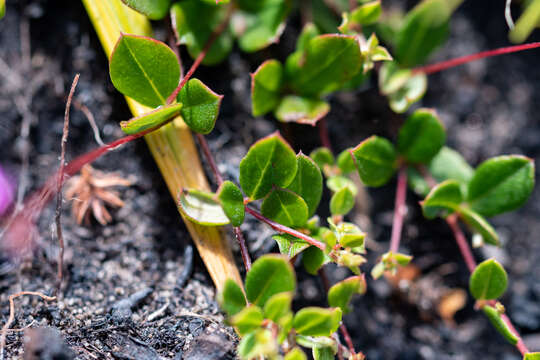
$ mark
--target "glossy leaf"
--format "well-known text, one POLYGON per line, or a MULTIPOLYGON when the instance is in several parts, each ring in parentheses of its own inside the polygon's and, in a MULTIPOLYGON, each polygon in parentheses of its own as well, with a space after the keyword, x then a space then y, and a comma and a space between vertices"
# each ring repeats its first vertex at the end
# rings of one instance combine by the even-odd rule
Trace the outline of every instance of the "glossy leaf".
POLYGON ((512 345, 516 345, 519 339, 503 320, 499 311, 491 306, 487 305, 482 307, 483 312, 487 316, 491 323, 498 332, 512 345))
POLYGON ((296 286, 296 280, 293 268, 286 257, 275 255, 264 255, 253 263, 251 270, 246 274, 245 286, 247 298, 250 303, 263 307, 269 298, 276 294, 284 292, 294 291, 296 286))
POLYGON ((322 250, 314 246, 310 246, 304 251, 302 255, 302 262, 307 272, 313 275, 316 275, 318 271, 325 263, 329 261, 329 260, 322 250))
POLYGON ((271 331, 267 329, 259 329, 248 334, 242 338, 238 346, 237 351, 241 359, 246 360, 257 359, 255 358, 267 356, 271 358, 277 354, 277 346, 271 331))
POLYGON ((500 263, 493 259, 488 259, 477 266, 470 278, 469 287, 471 293, 476 300, 489 300, 496 299, 503 295, 507 287, 507 276, 506 272, 500 263))
POLYGON ((271 236, 277 243, 281 254, 292 258, 300 253, 306 249, 310 246, 310 244, 289 234, 278 234, 271 236))
MULTIPOLYGON (((326 183, 327 187, 333 192, 337 192, 341 190, 346 187, 352 192, 355 197, 358 193, 358 189, 356 185, 352 180, 347 177, 337 175, 339 176, 333 176, 329 177, 326 183)), ((352 161, 352 155, 351 157, 350 152, 348 155, 351 159, 352 161)))
POLYGON ((286 187, 292 182, 296 174, 298 165, 295 153, 282 137, 277 132, 256 142, 249 150, 247 154, 242 160, 240 164, 240 184, 245 194, 252 200, 260 199, 268 194, 273 186, 286 187))
POLYGON ((120 125, 123 132, 129 135, 133 135, 158 126, 164 123, 177 115, 180 111, 182 107, 182 104, 174 104, 172 105, 160 107, 150 112, 131 119, 128 121, 121 121, 120 125))
POLYGON ((345 175, 355 171, 355 166, 354 161, 350 153, 351 149, 353 148, 349 148, 344 150, 338 155, 337 160, 337 164, 343 175, 344 174, 345 175))
POLYGON ((261 211, 263 215, 279 223, 289 227, 299 227, 305 225, 308 219, 308 208, 306 202, 298 195, 290 190, 280 189, 274 189, 263 201, 261 207, 261 211))
POLYGON ((284 356, 284 360, 307 360, 307 356, 306 355, 299 347, 295 347, 284 356))
POLYGON ((347 187, 343 187, 342 189, 332 195, 330 203, 330 211, 332 215, 345 215, 351 211, 354 208, 355 200, 353 192, 347 187))
POLYGON ((171 2, 171 0, 122 0, 126 5, 139 12, 145 15, 149 18, 153 20, 159 20, 163 18, 167 15, 171 2))
POLYGON ((242 336, 261 327, 261 325, 264 319, 262 311, 260 307, 252 305, 249 305, 237 313, 233 316, 229 318, 229 323, 237 329, 239 334, 242 336))
POLYGON ((325 147, 321 147, 314 150, 310 153, 310 157, 319 167, 322 172, 324 172, 326 166, 331 166, 335 163, 334 157, 332 153, 329 149, 325 147))
POLYGON ((218 295, 218 302, 221 308, 230 316, 232 316, 241 311, 246 305, 246 300, 243 292, 239 285, 233 280, 227 279, 224 285, 223 289, 218 295))
POLYGON ((307 156, 301 153, 300 152, 297 156, 298 169, 295 177, 292 182, 287 188, 300 196, 306 203, 308 207, 308 217, 313 216, 321 200, 323 188, 321 171, 314 161, 307 156))
POLYGON ((476 170, 468 186, 468 200, 472 209, 484 216, 491 216, 510 211, 518 208, 525 203, 532 192, 534 185, 534 163, 532 159, 523 156, 515 155, 492 158, 482 163, 476 170))
POLYGON ((154 39, 140 36, 122 34, 117 43, 110 58, 110 77, 115 88, 123 94, 132 98, 142 104, 153 108, 166 104, 167 97, 175 90, 179 83, 180 67, 176 55, 167 45, 154 39))
POLYGON ((338 329, 342 316, 342 310, 338 308, 329 309, 316 307, 306 307, 296 313, 293 320, 293 327, 300 335, 315 336, 330 336, 338 329))
POLYGON ((337 283, 330 288, 328 292, 328 302, 331 307, 339 307, 344 314, 350 312, 349 305, 350 301, 355 294, 364 294, 366 290, 366 282, 364 276, 353 276, 348 278, 337 283))
POLYGON ((448 180, 439 184, 432 189, 421 204, 424 216, 429 219, 432 219, 442 214, 440 212, 445 212, 444 216, 449 213, 452 213, 458 209, 463 200, 460 185, 456 180, 448 180))
POLYGON ((375 187, 383 185, 388 182, 390 178, 394 175, 396 168, 396 153, 393 145, 387 140, 378 136, 373 136, 365 140, 352 150, 352 154, 354 157, 356 167, 362 181, 365 185, 375 187))
POLYGON ((185 189, 179 194, 178 205, 179 211, 190 220, 198 224, 206 226, 216 226, 225 225, 230 222, 219 202, 215 200, 214 194, 193 189, 189 190, 185 189))
POLYGON ((330 108, 329 104, 322 100, 292 95, 283 97, 275 110, 275 115, 278 120, 282 122, 292 122, 311 125, 313 126, 329 112, 330 108))
POLYGON ((252 116, 261 116, 275 109, 281 101, 281 90, 283 82, 283 69, 281 63, 276 60, 268 60, 259 66, 259 67, 251 76, 252 116))
POLYGON ((198 79, 190 79, 181 90, 178 95, 178 102, 183 104, 181 112, 186 124, 194 131, 203 134, 208 134, 213 130, 218 116, 221 103, 223 96, 215 93, 198 79))
POLYGON ((460 218, 475 232, 481 235, 484 241, 489 244, 498 246, 500 243, 498 235, 488 221, 479 214, 470 209, 463 207, 459 211, 460 218))
POLYGON ((243 201, 243 196, 241 190, 232 182, 227 180, 222 183, 219 188, 217 192, 217 197, 222 207, 225 214, 229 219, 233 226, 239 226, 243 223, 245 215, 245 207, 243 201))
POLYGON ((280 319, 286 315, 291 312, 291 307, 293 296, 292 292, 285 292, 276 294, 269 298, 264 307, 264 317, 274 322, 274 323, 278 323, 280 319))

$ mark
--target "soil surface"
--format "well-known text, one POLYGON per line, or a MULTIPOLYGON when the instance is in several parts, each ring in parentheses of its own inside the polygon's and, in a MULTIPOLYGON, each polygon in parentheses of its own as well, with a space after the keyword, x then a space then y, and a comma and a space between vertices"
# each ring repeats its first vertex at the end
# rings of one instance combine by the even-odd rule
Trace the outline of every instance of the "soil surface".
MULTIPOLYGON (((224 319, 216 303, 214 289, 143 140, 138 140, 106 155, 93 164, 94 168, 133 179, 135 185, 118 189, 125 206, 111 212, 114 220, 104 227, 93 220, 90 225, 77 225, 70 213, 70 202, 64 202, 63 227, 66 244, 66 283, 62 300, 49 302, 26 296, 15 300, 16 316, 11 328, 32 328, 24 332, 8 332, 5 358, 58 359, 233 359, 237 339, 232 329, 223 324, 224 319)), ((21 198, 39 188, 58 165, 65 98, 75 73, 81 73, 71 117, 67 159, 98 147, 87 119, 79 109, 82 103, 93 113, 105 143, 122 136, 117 123, 130 117, 123 97, 114 90, 107 75, 107 61, 80 1, 21 0, 8 2, 7 14, 0 24, 0 167, 21 184, 17 192, 21 198)), ((467 295, 466 306, 451 319, 443 320, 437 307, 447 296, 467 289, 468 273, 446 223, 424 220, 417 204, 420 199, 410 192, 401 251, 414 255, 414 267, 394 286, 385 280, 368 281, 368 293, 354 302, 354 311, 344 318, 357 348, 371 359, 521 359, 516 350, 502 339, 483 316, 474 310, 471 298, 467 295)), ((470 163, 476 165, 489 156, 514 153, 537 159, 540 155, 540 125, 537 113, 540 102, 540 52, 533 51, 480 61, 430 76, 429 91, 420 105, 437 108, 448 131, 448 144, 462 152, 470 163)), ((200 68, 196 76, 225 97, 216 129, 209 138, 221 169, 229 179, 237 180, 239 162, 251 142, 279 128, 296 149, 309 153, 319 142, 316 128, 277 124, 271 117, 255 119, 250 115, 249 75, 266 57, 284 58, 292 49, 299 30, 298 19, 292 19, 279 45, 250 56, 235 51, 226 62, 214 68, 200 68)), ((512 282, 503 300, 509 315, 532 350, 540 350, 540 241, 540 191, 537 187, 529 202, 521 210, 491 219, 504 243, 500 249, 486 248, 475 250, 477 260, 494 256, 503 263, 512 282)), ((354 145, 373 133, 393 138, 404 117, 393 115, 372 82, 356 92, 338 94, 331 98, 332 110, 327 118, 332 142, 338 151, 354 145)), ((18 263, 0 254, 0 323, 6 323, 9 313, 8 296, 22 290, 52 294, 55 285, 57 248, 54 230, 54 205, 49 205, 40 218, 36 248, 18 263)), ((450 40, 429 62, 507 45, 503 1, 481 0, 465 2, 453 18, 450 40)), ((369 232, 369 261, 366 272, 389 245, 395 186, 394 182, 386 187, 366 190, 352 219, 369 232)), ((243 225, 253 258, 277 249, 268 228, 250 219, 243 225)), ((299 286, 295 306, 326 305, 321 283, 298 267, 299 286)), ((333 282, 349 275, 344 269, 328 266, 327 273, 333 282)), ((156 37, 163 39, 167 32, 158 27, 156 37)))

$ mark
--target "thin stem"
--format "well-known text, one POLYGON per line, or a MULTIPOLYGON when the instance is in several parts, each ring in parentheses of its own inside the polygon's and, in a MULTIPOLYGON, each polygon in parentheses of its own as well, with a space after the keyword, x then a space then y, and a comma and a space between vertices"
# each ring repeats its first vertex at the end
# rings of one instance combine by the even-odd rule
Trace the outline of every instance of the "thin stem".
POLYGON ((205 137, 201 134, 196 132, 196 136, 204 154, 210 167, 213 174, 218 185, 219 186, 223 183, 223 179, 221 174, 218 168, 205 137))
POLYGON ((245 207, 246 211, 259 220, 267 224, 275 230, 281 233, 286 233, 305 241, 310 244, 315 246, 324 251, 326 247, 325 244, 307 235, 283 225, 273 221, 267 218, 260 213, 253 209, 252 209, 246 205, 245 207))
POLYGON ((331 151, 332 151, 332 147, 329 135, 326 118, 324 117, 320 119, 317 125, 318 127, 320 140, 322 145, 331 151))
POLYGON ((248 249, 246 243, 245 239, 241 230, 240 227, 233 227, 234 232, 240 248, 241 254, 244 264, 246 271, 250 271, 252 264, 248 249))
POLYGON ((407 171, 406 166, 402 166, 399 170, 398 175, 393 220, 391 240, 390 247, 390 252, 398 252, 399 248, 402 230, 403 226, 403 222, 404 216, 406 212, 406 206, 405 204, 406 200, 407 178, 407 171))
POLYGON ((470 62, 483 58, 496 56, 511 53, 532 49, 540 47, 540 42, 535 42, 531 43, 500 48, 467 55, 430 65, 418 67, 413 69, 413 73, 424 73, 428 75, 435 73, 470 62))
POLYGON ((476 266, 477 265, 471 250, 463 233, 458 223, 457 219, 457 215, 454 214, 447 217, 446 221, 453 233, 457 244, 468 268, 471 273, 475 270, 476 266))

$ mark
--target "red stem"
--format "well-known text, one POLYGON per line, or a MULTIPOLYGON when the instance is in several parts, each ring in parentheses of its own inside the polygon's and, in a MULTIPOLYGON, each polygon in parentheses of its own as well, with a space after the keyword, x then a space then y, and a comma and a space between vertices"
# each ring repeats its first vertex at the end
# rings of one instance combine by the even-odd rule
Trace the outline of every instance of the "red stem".
POLYGON ((341 331, 349 350, 353 355, 356 354, 352 340, 350 335, 345 325, 342 323, 340 326, 340 331, 341 331))
POLYGON ((403 219, 406 212, 406 207, 405 203, 406 201, 407 179, 407 175, 406 166, 401 166, 398 173, 396 192, 393 220, 391 240, 390 247, 390 251, 394 253, 398 252, 400 243, 401 236, 403 225, 403 219))
POLYGON ((453 233, 457 244, 468 268, 471 273, 475 270, 476 266, 477 265, 471 250, 463 233, 458 223, 457 219, 457 215, 454 214, 447 217, 446 221, 453 233))
POLYGON ((413 69, 413 73, 417 73, 422 72, 428 75, 431 74, 454 67, 483 58, 496 56, 511 53, 532 49, 540 47, 540 42, 532 42, 534 43, 523 44, 495 49, 467 55, 438 63, 419 67, 413 69))
POLYGON ((240 227, 233 227, 234 232, 240 248, 241 254, 244 264, 246 271, 250 270, 252 266, 251 257, 250 259, 249 251, 247 247, 245 239, 241 230, 240 227))

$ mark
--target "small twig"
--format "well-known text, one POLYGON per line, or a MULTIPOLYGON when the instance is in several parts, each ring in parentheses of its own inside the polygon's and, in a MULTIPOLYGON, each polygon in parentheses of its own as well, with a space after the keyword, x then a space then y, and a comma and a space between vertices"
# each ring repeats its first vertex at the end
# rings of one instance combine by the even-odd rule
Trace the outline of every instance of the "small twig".
POLYGON ((61 143, 60 167, 58 173, 56 207, 55 219, 58 241, 60 249, 57 264, 57 285, 56 290, 58 295, 60 292, 63 279, 64 255, 65 246, 61 224, 62 202, 62 187, 64 180, 65 157, 66 145, 69 133, 70 109, 72 100, 80 75, 81 74, 76 74, 72 84, 66 104, 64 117, 63 132, 61 143))
POLYGON ((156 319, 162 316, 170 305, 170 301, 168 299, 165 304, 160 308, 154 312, 150 314, 147 318, 146 322, 151 322, 156 319))
POLYGON ((73 105, 84 114, 88 121, 93 131, 94 137, 99 146, 104 146, 105 144, 101 137, 100 132, 93 115, 89 108, 75 99, 73 99, 73 105))
POLYGON ((7 333, 10 327, 14 320, 15 314, 14 299, 24 295, 38 296, 42 298, 43 300, 48 301, 54 301, 57 297, 50 297, 38 292, 27 291, 23 291, 18 293, 10 295, 9 298, 9 303, 10 311, 8 319, 6 323, 3 327, 1 332, 0 341, 0 360, 4 360, 4 352, 6 340, 7 333))
POLYGON ((402 230, 403 226, 403 222, 404 216, 406 212, 406 206, 407 174, 407 170, 406 166, 402 166, 399 170, 398 174, 396 191, 395 204, 393 218, 392 233, 391 237, 390 250, 392 252, 398 252, 399 248, 402 230))

